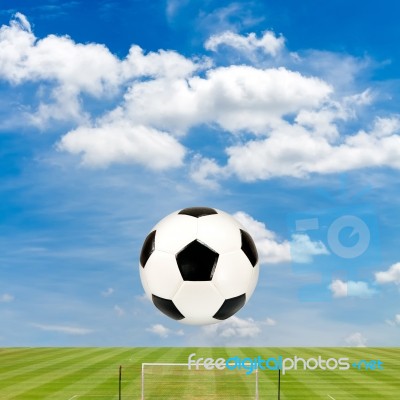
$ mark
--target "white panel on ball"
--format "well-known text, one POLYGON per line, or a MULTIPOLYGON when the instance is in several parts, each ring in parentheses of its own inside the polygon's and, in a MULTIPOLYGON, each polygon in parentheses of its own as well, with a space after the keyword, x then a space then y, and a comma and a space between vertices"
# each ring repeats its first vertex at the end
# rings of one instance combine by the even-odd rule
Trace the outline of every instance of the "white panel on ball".
POLYGON ((178 322, 188 325, 208 325, 218 323, 222 321, 215 319, 211 317, 195 318, 197 317, 186 317, 178 322))
POLYGON ((141 268, 143 267, 139 265, 140 277, 144 291, 148 298, 150 299, 152 298, 152 294, 146 279, 144 268, 141 268))
POLYGON ((201 282, 185 281, 181 286, 173 298, 173 302, 179 310, 185 317, 187 316, 196 321, 204 321, 200 323, 211 323, 218 322, 211 317, 219 310, 225 300, 212 282, 201 282))
POLYGON ((218 262, 212 281, 220 292, 226 299, 238 296, 245 293, 247 298, 247 290, 254 276, 253 273, 253 267, 247 257, 241 249, 233 252, 219 255, 218 262))
POLYGON ((260 268, 258 263, 254 266, 253 270, 253 274, 248 288, 246 294, 246 302, 252 295, 257 285, 259 274, 259 270, 260 268))
POLYGON ((220 254, 240 249, 241 245, 241 240, 240 231, 235 220, 227 214, 220 212, 222 213, 207 216, 200 218, 199 217, 197 238, 202 242, 220 254))
POLYGON ((150 293, 163 298, 172 299, 174 295, 183 281, 182 277, 177 266, 175 256, 166 252, 155 250, 151 255, 144 269, 144 273, 150 293))
POLYGON ((218 214, 226 216, 228 218, 232 219, 235 224, 237 228, 241 229, 245 229, 243 225, 235 218, 230 214, 226 212, 221 210, 217 210, 218 212, 218 214))
POLYGON ((173 254, 175 254, 192 241, 196 239, 197 229, 197 223, 198 219, 190 216, 174 214, 169 215, 160 221, 153 229, 156 229, 155 248, 158 250, 164 251, 173 254))

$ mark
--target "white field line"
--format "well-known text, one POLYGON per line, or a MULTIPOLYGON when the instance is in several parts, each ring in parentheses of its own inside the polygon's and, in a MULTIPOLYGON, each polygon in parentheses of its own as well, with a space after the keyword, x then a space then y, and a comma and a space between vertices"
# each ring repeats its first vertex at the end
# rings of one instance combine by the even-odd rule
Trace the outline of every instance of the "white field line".
MULTIPOLYGON (((73 400, 84 395, 81 394, 77 394, 68 399, 69 400, 73 400)), ((104 397, 104 395, 100 394, 98 395, 85 395, 85 397, 104 397)), ((118 395, 115 395, 115 399, 117 396, 118 395)))
POLYGON ((328 397, 333 400, 335 400, 333 397, 328 394, 328 397))

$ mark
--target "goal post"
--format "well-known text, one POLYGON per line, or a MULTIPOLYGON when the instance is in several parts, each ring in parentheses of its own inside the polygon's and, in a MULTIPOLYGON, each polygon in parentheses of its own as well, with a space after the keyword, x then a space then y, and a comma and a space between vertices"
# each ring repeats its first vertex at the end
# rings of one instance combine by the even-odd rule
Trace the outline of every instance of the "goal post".
POLYGON ((207 399, 212 400, 240 400, 259 400, 259 387, 258 383, 259 377, 258 369, 256 367, 251 373, 247 373, 243 369, 217 368, 210 369, 203 363, 198 363, 194 366, 187 363, 142 363, 141 370, 141 400, 165 400, 169 399, 192 400, 203 400, 207 399))

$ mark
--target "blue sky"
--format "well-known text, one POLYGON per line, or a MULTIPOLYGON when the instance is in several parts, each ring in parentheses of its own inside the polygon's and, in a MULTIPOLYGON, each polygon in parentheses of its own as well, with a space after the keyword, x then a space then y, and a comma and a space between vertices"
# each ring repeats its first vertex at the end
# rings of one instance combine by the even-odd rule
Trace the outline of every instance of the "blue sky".
POLYGON ((52 1, 23 2, 6 0, 0 13, 0 346, 90 346, 229 345, 253 344, 271 346, 364 346, 400 346, 400 274, 398 197, 400 193, 399 47, 400 27, 396 18, 400 7, 395 1, 364 2, 362 7, 342 1, 325 2, 315 1, 195 1, 191 0, 66 2, 52 1), (165 318, 144 298, 138 272, 138 257, 143 239, 158 220, 176 209, 195 205, 212 206, 236 215, 256 239, 262 263, 258 287, 248 304, 234 317, 216 326, 187 327, 165 318))

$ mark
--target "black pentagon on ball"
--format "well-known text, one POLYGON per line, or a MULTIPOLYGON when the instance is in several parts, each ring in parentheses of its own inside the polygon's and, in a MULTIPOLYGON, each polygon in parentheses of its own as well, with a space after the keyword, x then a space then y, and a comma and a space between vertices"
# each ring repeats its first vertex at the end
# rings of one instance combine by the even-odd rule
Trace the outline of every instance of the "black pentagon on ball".
POLYGON ((191 208, 186 208, 181 210, 178 214, 191 216, 197 218, 210 215, 217 214, 217 211, 211 208, 205 207, 189 207, 191 208))
POLYGON ((176 255, 177 264, 183 279, 186 281, 208 281, 212 280, 213 276, 218 260, 219 255, 207 246, 198 240, 195 240, 190 243, 178 253, 176 255))
POLYGON ((245 231, 241 229, 240 228, 242 246, 241 244, 241 248, 243 252, 244 252, 249 260, 253 266, 253 267, 257 264, 258 260, 258 253, 255 245, 253 240, 249 234, 245 231))
POLYGON ((146 238, 144 242, 141 250, 140 259, 140 263, 143 268, 144 268, 149 258, 154 251, 155 249, 155 239, 156 231, 152 231, 146 238))
POLYGON ((167 299, 159 297, 153 294, 152 296, 152 300, 155 306, 162 312, 166 315, 175 320, 182 320, 184 317, 180 312, 175 305, 172 300, 167 299))
POLYGON ((228 299, 226 299, 220 308, 217 312, 213 317, 214 318, 220 320, 224 320, 230 317, 240 310, 244 305, 246 301, 246 294, 244 294, 228 299))

